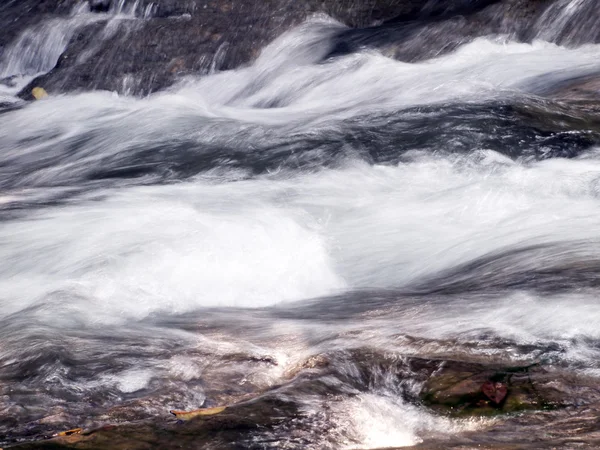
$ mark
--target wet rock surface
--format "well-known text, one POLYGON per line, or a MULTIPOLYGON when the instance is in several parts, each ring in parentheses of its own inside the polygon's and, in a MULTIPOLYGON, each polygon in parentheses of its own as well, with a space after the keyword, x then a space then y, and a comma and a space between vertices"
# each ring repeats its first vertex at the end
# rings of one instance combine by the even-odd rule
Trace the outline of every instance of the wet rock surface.
POLYGON ((338 55, 356 51, 365 48, 375 48, 392 58, 408 62, 415 62, 435 57, 453 50, 477 37, 495 34, 503 34, 522 41, 531 41, 535 36, 535 24, 546 10, 548 2, 533 1, 529 2, 507 0, 502 2, 490 1, 481 1, 464 4, 458 3, 451 7, 427 10, 416 16, 401 16, 394 20, 387 21, 378 26, 344 30, 336 38, 336 46, 330 55, 338 55))
POLYGON ((127 9, 128 4, 116 11, 114 2, 94 2, 90 5, 93 11, 105 16, 96 23, 80 27, 52 72, 39 78, 23 91, 23 96, 29 99, 30 88, 39 85, 51 92, 97 89, 107 89, 123 93, 146 94, 170 85, 180 76, 235 68, 256 58, 262 47, 289 28, 300 23, 313 14, 325 13, 350 25, 367 25, 402 14, 415 14, 425 1, 393 2, 360 2, 272 0, 258 3, 227 1, 167 0, 158 2, 137 2, 137 8, 127 16, 115 21, 114 15, 127 9))
MULTIPOLYGON (((116 410, 108 413, 103 424, 83 430, 69 430, 66 436, 9 447, 17 449, 59 449, 240 448, 277 448, 281 442, 274 436, 283 429, 289 436, 288 444, 294 448, 315 445, 315 435, 331 433, 331 416, 338 398, 350 396, 375 388, 385 379, 395 379, 404 401, 427 408, 439 415, 456 418, 491 418, 489 424, 479 430, 443 438, 433 435, 414 448, 485 448, 496 449, 533 448, 537 445, 578 442, 582 448, 593 448, 600 440, 600 424, 596 416, 600 403, 600 389, 595 380, 543 362, 511 367, 496 363, 471 362, 451 359, 429 359, 387 354, 367 348, 358 348, 354 350, 316 355, 296 364, 285 372, 281 384, 243 396, 221 396, 220 401, 228 402, 226 410, 218 409, 183 422, 170 419, 167 413, 151 418, 122 417, 116 410), (328 397, 329 404, 320 411, 309 411, 297 400, 301 397, 328 397), (524 429, 531 430, 530 441, 523 442, 524 429), (511 439, 511 428, 520 430, 511 439), (335 385, 330 382, 332 378, 339 380, 335 385)), ((61 421, 55 422, 52 415, 44 419, 48 423, 60 427, 61 421)))
POLYGON ((123 93, 146 94, 170 85, 180 76, 234 68, 253 59, 264 45, 286 29, 302 20, 306 14, 303 8, 298 8, 294 2, 289 3, 274 1, 257 4, 213 1, 169 5, 165 8, 159 3, 154 17, 147 20, 131 17, 116 20, 109 15, 106 20, 80 29, 58 62, 55 69, 31 84, 44 86, 49 92, 90 89, 106 89, 123 93))
POLYGON ((506 368, 500 367, 496 369, 479 365, 470 365, 453 362, 446 362, 437 374, 431 377, 426 383, 422 393, 425 404, 438 411, 454 415, 488 415, 510 413, 531 409, 549 409, 561 406, 562 401, 567 400, 561 398, 560 392, 551 387, 556 375, 549 373, 535 365, 531 366, 506 368))
MULTIPOLYGON (((341 28, 334 36, 323 41, 320 45, 330 48, 328 55, 334 57, 367 48, 376 49, 391 57, 404 61, 417 61, 437 56, 477 37, 493 34, 504 34, 526 42, 539 37, 567 45, 596 41, 599 37, 580 25, 587 20, 583 12, 595 7, 585 5, 568 19, 553 24, 562 13, 559 1, 468 0, 407 0, 401 1, 375 0, 360 2, 348 0, 305 1, 276 0, 254 3, 219 0, 176 0, 146 1, 124 3, 106 0, 88 3, 92 12, 100 16, 94 23, 80 25, 53 71, 35 80, 21 92, 22 98, 31 99, 31 88, 41 86, 51 93, 95 89, 103 89, 124 93, 143 95, 168 87, 183 76, 205 74, 211 71, 232 69, 248 63, 255 59, 266 44, 285 31, 318 13, 327 14, 350 28, 341 28), (548 29, 554 29, 554 34, 546 36, 548 29)), ((50 16, 65 17, 74 5, 74 1, 29 1, 25 8, 12 1, 0 8, 8 32, 2 34, 1 46, 5 46, 21 32, 50 16)))
POLYGON ((63 17, 68 15, 72 9, 77 4, 77 0, 7 0, 0 3, 0 30, 0 57, 5 48, 22 32, 29 27, 33 27, 46 19, 53 17, 63 17))

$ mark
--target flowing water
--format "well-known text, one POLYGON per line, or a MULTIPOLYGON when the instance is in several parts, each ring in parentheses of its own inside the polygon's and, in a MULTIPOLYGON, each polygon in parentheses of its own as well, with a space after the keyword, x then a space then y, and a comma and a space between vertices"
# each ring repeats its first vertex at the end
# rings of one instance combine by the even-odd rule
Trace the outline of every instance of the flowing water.
MULTIPOLYGON (((398 62, 368 49, 324 60, 341 25, 319 16, 275 40, 250 67, 186 79, 165 91, 141 98, 106 92, 87 92, 52 97, 29 104, 18 103, 7 87, 0 116, 0 445, 43 437, 62 429, 158 417, 169 422, 168 409, 197 409, 270 394, 293 403, 300 413, 294 425, 246 431, 237 445, 249 448, 367 448, 414 445, 424 440, 484 431, 508 418, 454 418, 435 413, 417 400, 424 381, 404 363, 408 357, 528 364, 540 361, 594 378, 600 376, 600 161, 598 116, 544 96, 552 86, 600 72, 600 45, 561 46, 543 39, 523 44, 505 36, 482 36, 442 56, 413 63, 398 62), (327 355, 328 371, 305 362, 327 355), (365 355, 365 351, 389 361, 384 365, 365 355)), ((5 53, 0 75, 31 77, 52 67, 69 38, 54 21, 23 35, 14 47, 22 53, 5 53), (28 38, 47 42, 39 56, 22 51, 28 38)), ((93 20, 85 10, 63 21, 93 20)))

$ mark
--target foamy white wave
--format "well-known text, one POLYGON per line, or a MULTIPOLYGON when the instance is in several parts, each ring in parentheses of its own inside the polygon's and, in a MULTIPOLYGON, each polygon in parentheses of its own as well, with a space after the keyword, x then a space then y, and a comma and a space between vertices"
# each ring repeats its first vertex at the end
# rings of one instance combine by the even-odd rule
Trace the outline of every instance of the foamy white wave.
MULTIPOLYGON (((210 105, 214 114, 238 120, 271 124, 288 123, 293 120, 312 124, 321 120, 341 119, 368 113, 459 99, 463 101, 490 99, 520 91, 528 92, 532 88, 531 84, 541 75, 553 74, 558 78, 583 72, 600 68, 597 60, 598 46, 588 46, 575 49, 567 49, 541 41, 525 44, 496 39, 481 38, 461 47, 455 52, 439 58, 416 64, 401 63, 374 52, 361 53, 339 58, 326 64, 315 64, 323 55, 314 49, 315 42, 324 32, 322 27, 311 28, 306 25, 281 37, 265 50, 262 57, 251 67, 204 77, 183 87, 156 96, 156 102, 172 102, 174 96, 183 96, 186 100, 202 105, 210 105), (262 105, 271 103, 278 100, 276 109, 261 109, 262 105), (301 35, 303 44, 298 46, 301 35)), ((321 41, 320 49, 327 49, 326 43, 321 41)))
POLYGON ((105 92, 51 97, 0 117, 0 142, 3 162, 27 172, 18 180, 24 187, 79 183, 93 167, 102 167, 102 161, 122 161, 127 167, 129 154, 146 146, 171 145, 184 139, 189 145, 236 147, 245 142, 241 152, 285 138, 292 133, 310 133, 327 128, 338 129, 344 119, 399 110, 406 107, 452 101, 477 102, 537 91, 549 76, 554 81, 600 68, 597 57, 598 45, 569 49, 546 43, 521 44, 499 40, 479 39, 463 46, 455 53, 417 64, 400 63, 375 53, 354 54, 322 64, 315 64, 327 52, 328 37, 340 27, 329 20, 320 19, 287 33, 267 48, 253 66, 196 79, 144 99, 136 99, 105 92), (27 163, 47 160, 46 166, 29 173, 27 163), (77 153, 72 156, 72 147, 77 147, 77 153))
MULTIPOLYGON (((395 167, 359 165, 341 169, 276 178, 270 177, 220 184, 201 179, 186 184, 126 189, 104 200, 55 208, 23 220, 3 224, 0 233, 4 264, 0 270, 0 292, 4 317, 32 305, 44 305, 39 314, 61 308, 90 322, 144 317, 154 312, 179 313, 207 306, 257 307, 327 295, 349 288, 398 288, 488 254, 535 244, 594 240, 600 221, 597 186, 600 175, 600 162, 592 159, 546 161, 528 165, 504 162, 490 164, 475 157, 419 157, 395 167)), ((585 256, 589 246, 571 248, 574 253, 585 256)), ((534 267, 537 260, 522 263, 534 267)))
MULTIPOLYGON (((587 341, 600 339, 600 332, 596 325, 600 319, 600 306, 593 291, 587 291, 542 295, 530 292, 517 291, 498 295, 473 295, 465 294, 443 298, 443 302, 427 300, 406 304, 401 311, 393 314, 393 324, 383 318, 381 328, 407 334, 413 336, 420 336, 430 339, 454 339, 465 342, 479 339, 479 336, 489 333, 507 340, 523 344, 539 345, 557 343, 562 347, 562 359, 573 361, 588 361, 597 359, 600 355, 598 349, 587 341)), ((495 353, 508 358, 513 356, 508 349, 501 349, 495 353)), ((387 341, 383 338, 382 345, 387 341)))
POLYGON ((333 271, 325 240, 311 217, 300 212, 280 210, 270 205, 252 201, 244 205, 232 201, 231 206, 216 198, 180 201, 170 195, 164 196, 159 190, 150 198, 140 191, 102 203, 52 212, 24 222, 18 228, 4 227, 5 261, 11 261, 0 283, 0 292, 3 299, 2 314, 8 314, 39 301, 47 306, 51 294, 55 308, 62 305, 73 314, 79 313, 94 321, 106 316, 116 319, 130 317, 142 318, 154 311, 177 313, 204 306, 261 306, 327 294, 344 287, 345 283, 333 271), (30 290, 24 286, 33 282, 30 290))
POLYGON ((115 383, 119 390, 124 393, 132 393, 143 389, 147 387, 153 375, 152 371, 145 369, 131 369, 113 376, 107 377, 102 381, 105 383, 115 383))
POLYGON ((422 442, 424 437, 441 436, 480 429, 493 423, 493 419, 472 418, 468 419, 451 419, 434 415, 421 408, 406 403, 396 396, 388 396, 371 393, 365 393, 332 405, 334 430, 331 434, 341 440, 336 443, 335 448, 356 449, 374 449, 404 447, 416 445, 422 442))
MULTIPOLYGON (((454 100, 479 101, 536 90, 540 76, 566 77, 599 69, 598 46, 586 46, 575 49, 568 49, 539 41, 532 44, 523 44, 482 38, 465 45, 454 53, 418 64, 408 64, 392 60, 374 52, 350 55, 324 64, 316 64, 327 50, 327 35, 335 31, 335 24, 308 24, 281 37, 268 47, 253 66, 203 77, 145 99, 125 99, 106 93, 84 94, 48 99, 2 119, 0 138, 9 149, 25 136, 51 133, 59 142, 88 129, 104 130, 102 151, 117 153, 127 147, 134 133, 136 142, 152 142, 157 139, 174 139, 179 133, 206 138, 219 131, 221 124, 207 123, 203 118, 218 118, 259 124, 282 125, 299 129, 312 127, 317 123, 413 106, 454 100), (265 109, 265 105, 274 103, 278 107, 265 109)), ((35 152, 43 152, 51 143, 35 146, 35 152)))

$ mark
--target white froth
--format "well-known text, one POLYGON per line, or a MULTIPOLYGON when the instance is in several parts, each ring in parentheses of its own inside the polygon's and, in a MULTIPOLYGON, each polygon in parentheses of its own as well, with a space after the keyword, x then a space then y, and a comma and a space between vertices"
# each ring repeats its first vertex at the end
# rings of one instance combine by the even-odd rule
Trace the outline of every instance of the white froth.
MULTIPOLYGON (((394 111, 406 107, 451 101, 475 102, 509 96, 519 92, 535 92, 542 76, 557 80, 598 69, 597 46, 586 46, 575 49, 568 49, 542 42, 525 44, 480 38, 461 47, 457 52, 432 60, 416 64, 398 62, 376 53, 361 53, 339 58, 326 64, 317 64, 327 47, 325 37, 335 31, 335 25, 316 21, 285 34, 264 50, 263 55, 253 66, 189 80, 184 84, 143 99, 125 99, 109 93, 92 93, 50 98, 3 118, 0 139, 10 151, 52 152, 52 144, 67 140, 80 133, 91 129, 101 131, 103 139, 88 157, 119 153, 130 147, 133 141, 138 144, 174 140, 183 133, 202 142, 223 140, 230 132, 230 121, 285 127, 282 133, 312 129, 315 125, 376 112, 394 111), (53 136, 49 141, 23 149, 18 142, 32 135, 53 136), (280 102, 277 108, 264 108, 274 100, 280 102), (218 123, 206 119, 225 119, 218 123)), ((253 135, 244 137, 251 146, 253 135)))
POLYGON ((465 419, 451 419, 434 415, 421 408, 406 403, 396 396, 388 396, 370 393, 365 394, 333 404, 333 421, 335 428, 332 434, 343 436, 343 442, 335 443, 346 449, 375 449, 405 447, 416 445, 422 442, 424 437, 441 436, 480 429, 491 424, 494 420, 477 418, 465 419))
POLYGON ((188 381, 200 378, 204 370, 205 361, 200 360, 178 355, 176 355, 169 359, 165 365, 170 377, 179 380, 188 381))
POLYGON ((208 196, 194 192, 185 199, 178 197, 177 189, 165 196, 161 190, 136 190, 108 201, 50 212, 21 223, 18 227, 4 227, 0 239, 5 245, 5 260, 12 263, 3 269, 0 292, 7 302, 1 312, 8 314, 38 301, 45 302, 44 293, 63 292, 59 301, 73 313, 77 312, 94 321, 140 318, 154 312, 179 313, 206 306, 262 306, 328 294, 346 285, 333 270, 326 241, 311 217, 247 198, 241 202, 229 202, 210 196, 210 186, 206 186, 208 196), (33 280, 37 281, 28 289, 24 287, 33 280))
MULTIPOLYGON (((207 306, 257 307, 331 294, 347 288, 398 287, 494 252, 535 244, 590 240, 593 244, 600 221, 597 187, 600 176, 600 162, 592 159, 554 160, 529 165, 481 162, 479 157, 441 158, 425 157, 394 167, 361 165, 289 178, 265 178, 221 184, 201 180, 186 184, 128 189, 106 200, 53 209, 26 220, 4 224, 0 230, 5 265, 0 269, 0 291, 5 315, 52 298, 54 308, 61 307, 95 321, 142 318, 154 312, 179 313, 207 306)), ((587 248, 572 247, 573 255, 587 248)))
POLYGON ((115 375, 107 376, 102 379, 103 383, 112 384, 114 383, 119 391, 123 393, 133 393, 141 390, 147 387, 153 375, 152 370, 142 369, 131 369, 115 375))

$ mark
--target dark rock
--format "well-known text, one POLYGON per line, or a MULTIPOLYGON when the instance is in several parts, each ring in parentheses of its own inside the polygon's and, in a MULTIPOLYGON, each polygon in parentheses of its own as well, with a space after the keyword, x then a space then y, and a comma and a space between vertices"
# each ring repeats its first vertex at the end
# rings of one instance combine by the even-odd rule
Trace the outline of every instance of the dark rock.
POLYGON ((256 6, 247 3, 233 4, 214 2, 207 2, 206 8, 195 8, 169 4, 170 8, 157 7, 157 17, 150 20, 130 19, 116 20, 110 23, 110 29, 107 33, 108 14, 105 22, 91 24, 79 30, 58 62, 54 70, 36 80, 24 90, 22 95, 27 96, 33 85, 43 86, 49 93, 78 90, 103 89, 125 93, 146 94, 168 86, 179 76, 192 73, 202 74, 212 70, 220 70, 234 68, 252 59, 267 42, 296 22, 298 14, 291 13, 280 15, 270 13, 281 9, 272 2, 262 2, 256 6))
MULTIPOLYGON (((427 2, 423 0, 356 2, 352 1, 282 0, 270 0, 262 2, 235 2, 227 0, 165 0, 152 2, 144 0, 138 3, 136 18, 113 20, 111 14, 117 13, 116 2, 98 0, 91 3, 92 10, 105 13, 101 21, 80 28, 51 72, 38 78, 23 90, 20 96, 28 99, 32 86, 42 86, 50 93, 79 90, 102 89, 145 95, 170 85, 181 75, 206 73, 210 71, 231 69, 252 61, 266 44, 291 27, 300 23, 313 13, 324 12, 350 25, 368 25, 416 10, 427 2), (141 19, 146 15, 152 16, 146 20, 141 19)), ((131 7, 134 2, 126 2, 125 7, 131 7)))
POLYGON ((111 7, 111 1, 109 0, 90 0, 90 10, 94 12, 109 12, 111 7))
POLYGON ((434 410, 444 414, 464 416, 504 414, 528 410, 544 410, 569 406, 576 403, 575 399, 564 395, 567 390, 560 387, 570 385, 570 376, 536 364, 528 366, 506 368, 452 361, 446 361, 437 372, 430 377, 425 384, 421 394, 424 403, 434 410))
POLYGON ((507 35, 522 41, 530 41, 536 37, 538 28, 534 26, 552 2, 511 0, 498 1, 490 0, 462 1, 440 1, 428 3, 418 14, 412 13, 401 15, 378 26, 347 30, 340 32, 336 39, 337 44, 331 54, 333 56, 356 51, 362 48, 376 48, 388 56, 402 61, 413 62, 431 58, 453 50, 477 37, 499 34, 507 35))
POLYGON ((31 449, 67 449, 71 448, 86 449, 126 449, 131 450, 161 448, 176 448, 199 449, 207 448, 209 444, 215 448, 244 448, 243 444, 248 438, 248 431, 255 429, 267 429, 275 427, 285 421, 291 421, 300 414, 295 405, 269 396, 265 396, 257 400, 230 407, 220 414, 209 416, 202 416, 181 424, 171 422, 167 424, 149 421, 116 427, 106 426, 93 430, 87 430, 82 433, 46 441, 15 446, 20 450, 31 449))
POLYGON ((229 403, 226 409, 214 415, 199 416, 181 424, 174 423, 165 409, 165 415, 141 421, 137 418, 111 416, 107 421, 131 420, 136 422, 85 430, 80 434, 18 445, 14 449, 115 449, 186 448, 190 449, 213 448, 279 448, 280 439, 291 440, 301 448, 314 447, 314 436, 329 432, 328 409, 338 401, 363 392, 377 392, 378 387, 388 385, 394 379, 405 402, 426 406, 436 413, 454 417, 495 416, 502 419, 490 422, 489 426, 472 432, 426 440, 421 448, 488 448, 512 448, 523 441, 523 432, 514 433, 515 427, 531 427, 531 448, 543 441, 567 442, 574 432, 591 442, 598 427, 592 420, 598 409, 599 395, 595 381, 555 367, 536 364, 513 367, 495 363, 403 357, 367 348, 314 355, 288 371, 281 383, 249 397, 229 403), (312 406, 320 409, 315 416, 309 415, 298 399, 310 398, 312 406), (486 383, 493 383, 495 402, 486 395, 486 383), (409 387, 414 381, 424 384, 420 394, 409 387), (507 387, 505 398, 497 397, 500 387, 507 387), (403 394, 402 384, 408 380, 407 389, 403 394), (333 376, 340 383, 330 383, 333 376), (493 432, 502 428, 502 434, 493 432))
MULTIPOLYGON (((207 73, 213 70, 227 70, 251 62, 265 45, 283 32, 315 13, 324 12, 353 28, 342 31, 333 39, 331 57, 368 47, 378 49, 388 56, 405 61, 415 61, 430 58, 453 49, 475 37, 501 33, 526 42, 538 37, 568 45, 600 40, 600 28, 588 22, 600 14, 600 7, 593 2, 585 2, 565 20, 565 5, 555 0, 373 0, 366 1, 346 0, 270 0, 262 2, 234 2, 230 0, 142 0, 137 3, 136 18, 113 20, 120 7, 133 8, 134 1, 90 0, 91 10, 102 14, 98 22, 80 27, 53 70, 22 90, 21 97, 28 99, 32 86, 42 86, 50 93, 81 90, 100 89, 144 95, 169 86, 182 75, 207 73)), ((4 29, 0 36, 0 49, 16 38, 19 33, 49 17, 64 16, 73 8, 76 0, 12 0, 0 6, 0 24, 4 29)))
MULTIPOLYGON (((204 74, 214 70, 232 69, 251 62, 266 44, 291 27, 299 24, 312 14, 324 12, 352 28, 340 31, 331 43, 331 57, 366 48, 376 48, 391 57, 405 61, 415 61, 433 57, 452 50, 475 37, 501 33, 527 42, 537 37, 566 44, 577 44, 597 41, 600 37, 600 28, 588 23, 591 17, 598 17, 597 6, 588 1, 565 21, 564 4, 555 0, 320 0, 269 0, 262 2, 234 2, 230 0, 142 0, 137 3, 136 19, 113 19, 122 4, 113 0, 90 0, 91 10, 102 14, 98 22, 79 28, 54 70, 36 80, 22 91, 21 98, 28 98, 32 86, 42 86, 50 93, 81 90, 100 89, 143 95, 165 88, 185 74, 204 74)), ((25 6, 13 0, 0 7, 0 25, 7 25, 7 30, 1 34, 0 46, 5 45, 21 31, 52 15, 65 15, 73 6, 75 0, 27 0, 25 6)), ((132 8, 134 1, 126 1, 124 8, 132 8)))
POLYGON ((538 94, 557 99, 563 102, 574 103, 581 105, 585 105, 598 111, 598 100, 600 100, 600 73, 594 72, 588 74, 565 80, 552 84, 543 86, 538 93, 538 94))

